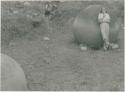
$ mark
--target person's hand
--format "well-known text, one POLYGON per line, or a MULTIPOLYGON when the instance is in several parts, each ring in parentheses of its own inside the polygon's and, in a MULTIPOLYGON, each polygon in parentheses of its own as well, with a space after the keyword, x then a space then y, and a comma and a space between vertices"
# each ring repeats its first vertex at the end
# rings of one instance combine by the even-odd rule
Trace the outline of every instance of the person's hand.
POLYGON ((109 21, 111 20, 103 20, 104 24, 106 22, 107 23, 111 22, 109 21))
POLYGON ((103 19, 99 19, 99 23, 102 23, 103 21, 103 19))

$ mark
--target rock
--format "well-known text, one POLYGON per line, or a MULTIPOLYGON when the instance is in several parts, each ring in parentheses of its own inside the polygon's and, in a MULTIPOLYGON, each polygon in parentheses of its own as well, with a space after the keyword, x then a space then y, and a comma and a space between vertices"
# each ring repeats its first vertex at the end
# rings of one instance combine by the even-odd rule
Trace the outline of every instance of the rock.
POLYGON ((118 49, 119 47, 119 45, 117 44, 111 44, 112 49, 118 49))
POLYGON ((2 80, 1 84, 2 82, 1 86, 1 90, 4 91, 26 91, 27 89, 27 84, 24 72, 23 71, 19 64, 13 59, 10 57, 4 54, 1 54, 1 82, 2 80))
POLYGON ((26 1, 24 3, 25 6, 30 6, 30 3, 26 1))
POLYGON ((20 12, 16 10, 12 12, 15 14, 18 14, 20 12))
POLYGON ((81 47, 80 47, 82 51, 86 51, 87 49, 87 47, 83 46, 81 47))
POLYGON ((86 51, 87 50, 87 46, 86 46, 82 44, 80 44, 80 48, 82 51, 86 51))
POLYGON ((33 13, 33 16, 38 16, 40 14, 36 13, 33 13))
POLYGON ((51 39, 48 37, 44 37, 43 40, 48 41, 51 39))

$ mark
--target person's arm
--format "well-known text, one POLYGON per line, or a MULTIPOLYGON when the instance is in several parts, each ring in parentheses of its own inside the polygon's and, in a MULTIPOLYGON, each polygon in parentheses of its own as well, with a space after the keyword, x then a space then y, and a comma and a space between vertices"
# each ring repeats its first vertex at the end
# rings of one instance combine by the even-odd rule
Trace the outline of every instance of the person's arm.
POLYGON ((106 14, 106 16, 103 21, 109 23, 110 22, 110 18, 109 14, 106 14))
POLYGON ((103 22, 103 18, 102 14, 99 14, 98 17, 98 22, 101 23, 103 22))
POLYGON ((109 24, 110 20, 110 16, 111 15, 107 14, 107 21, 109 24))

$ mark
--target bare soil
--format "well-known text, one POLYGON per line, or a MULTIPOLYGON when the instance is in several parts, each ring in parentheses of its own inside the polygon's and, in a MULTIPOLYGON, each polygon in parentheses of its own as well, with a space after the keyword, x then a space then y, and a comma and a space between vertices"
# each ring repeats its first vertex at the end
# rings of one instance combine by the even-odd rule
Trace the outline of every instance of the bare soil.
MULTIPOLYGON (((22 29, 22 27, 29 32, 29 34, 20 37, 20 36, 13 39, 9 41, 8 40, 9 44, 2 44, 2 49, 1 47, 2 52, 10 56, 16 60, 21 66, 26 76, 27 81, 28 89, 32 91, 93 91, 91 90, 100 91, 123 91, 124 89, 124 33, 122 28, 118 31, 120 31, 118 39, 119 39, 119 43, 120 47, 119 49, 111 50, 105 52, 101 49, 102 50, 92 50, 82 51, 80 50, 78 45, 74 43, 74 38, 72 33, 71 26, 73 19, 76 15, 72 15, 78 12, 77 8, 73 9, 72 6, 68 7, 69 5, 66 6, 66 4, 62 4, 64 15, 61 16, 63 17, 56 18, 50 22, 50 25, 51 31, 44 26, 46 25, 41 25, 35 28, 31 28, 30 24, 26 24, 22 26, 18 26, 17 27, 17 28, 22 29), (49 40, 44 40, 44 37, 48 37, 51 39, 49 40), (66 13, 69 11, 66 9, 69 9, 70 13, 66 13), (27 29, 26 29, 23 27, 27 27, 27 29), (34 32, 39 32, 37 33, 34 32)), ((9 6, 10 4, 3 6, 2 18, 7 18, 5 17, 11 16, 11 17, 8 22, 10 26, 14 24, 11 24, 15 17, 16 18, 20 18, 20 16, 22 16, 26 18, 27 17, 22 15, 28 14, 29 10, 33 12, 32 7, 28 8, 26 13, 21 13, 23 12, 17 14, 7 15, 6 12, 11 6, 9 6)), ((28 23, 30 22, 22 22, 22 24, 18 20, 16 23, 18 25, 18 21, 21 25, 24 23, 28 23)), ((78 3, 77 6, 81 7, 81 3, 78 3)), ((19 11, 20 9, 16 8, 15 9, 19 11)), ((1 23, 7 23, 5 22, 1 21, 3 22, 1 23)), ((34 5, 36 8, 35 4, 34 2, 34 5)), ((76 4, 74 4, 75 6, 76 7, 76 4)))

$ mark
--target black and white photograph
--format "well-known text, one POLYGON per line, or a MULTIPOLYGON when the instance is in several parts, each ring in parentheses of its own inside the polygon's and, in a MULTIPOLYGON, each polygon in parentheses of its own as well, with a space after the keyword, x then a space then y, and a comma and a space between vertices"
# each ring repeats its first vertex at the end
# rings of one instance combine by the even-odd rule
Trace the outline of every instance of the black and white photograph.
POLYGON ((125 28, 124 23, 124 0, 1 0, 1 38, 0 42, 1 54, 0 66, 1 81, 0 90, 3 91, 90 91, 104 91, 113 92, 124 91, 124 32, 125 28))

